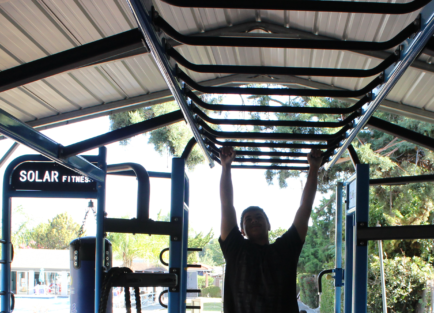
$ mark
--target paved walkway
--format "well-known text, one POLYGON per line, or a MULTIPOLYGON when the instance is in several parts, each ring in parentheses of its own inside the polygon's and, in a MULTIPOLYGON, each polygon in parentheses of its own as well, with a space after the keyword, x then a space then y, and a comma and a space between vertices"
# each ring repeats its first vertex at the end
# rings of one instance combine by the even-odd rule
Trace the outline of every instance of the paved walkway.
POLYGON ((307 306, 307 305, 300 301, 298 301, 299 311, 304 310, 308 313, 319 313, 319 309, 313 309, 307 306))

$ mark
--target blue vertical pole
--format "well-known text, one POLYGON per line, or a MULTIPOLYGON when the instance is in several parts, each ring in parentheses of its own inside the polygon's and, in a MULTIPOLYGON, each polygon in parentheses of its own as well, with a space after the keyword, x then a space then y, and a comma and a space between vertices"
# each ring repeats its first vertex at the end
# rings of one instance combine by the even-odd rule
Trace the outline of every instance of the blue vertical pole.
POLYGON ((349 184, 347 184, 346 193, 346 209, 345 234, 345 264, 344 287, 344 313, 352 313, 352 303, 353 271, 353 237, 354 213, 348 213, 350 201, 349 200, 350 196, 349 188, 349 184))
POLYGON ((181 313, 183 308, 185 308, 185 304, 182 304, 181 288, 183 276, 184 268, 186 264, 184 264, 184 250, 186 250, 183 239, 185 230, 184 229, 184 208, 185 186, 185 160, 181 158, 173 158, 172 163, 171 195, 171 214, 170 212, 171 221, 183 225, 182 234, 179 236, 172 236, 170 240, 169 263, 170 272, 178 275, 178 287, 169 287, 169 292, 168 313, 181 313))
POLYGON ((184 210, 183 233, 183 261, 181 281, 180 287, 181 291, 181 312, 186 312, 187 288, 187 268, 188 246, 188 235, 189 213, 189 183, 188 178, 184 176, 184 182, 185 180, 184 186, 185 190, 184 191, 184 210))
POLYGON ((2 218, 2 239, 4 242, 2 245, 2 258, 1 258, 4 262, 1 266, 1 311, 9 313, 11 308, 10 297, 11 289, 10 291, 11 273, 11 243, 11 199, 9 195, 9 176, 5 172, 5 177, 3 183, 3 195, 2 218))
MULTIPOLYGON (((103 274, 104 252, 104 226, 105 204, 105 194, 106 188, 105 183, 97 182, 97 215, 96 220, 97 224, 96 231, 96 249, 95 272, 95 304, 94 302, 95 313, 99 313, 99 303, 101 296, 103 274)), ((106 173, 107 169, 107 165, 106 160, 107 151, 106 147, 100 147, 99 150, 98 163, 98 167, 106 173)))
POLYGON ((353 241, 353 252, 354 256, 353 263, 353 273, 354 277, 353 284, 353 313, 367 313, 367 285, 368 263, 368 251, 367 242, 359 242, 357 239, 357 228, 361 227, 362 228, 368 226, 369 209, 369 165, 365 164, 358 164, 356 167, 357 182, 356 183, 356 201, 355 224, 353 234, 354 234, 353 241))
POLYGON ((341 297, 342 275, 342 228, 343 224, 342 217, 342 199, 343 183, 339 181, 337 185, 336 196, 336 215, 335 222, 336 220, 335 230, 336 234, 335 239, 335 247, 336 251, 335 253, 336 257, 335 262, 335 313, 341 313, 341 297))

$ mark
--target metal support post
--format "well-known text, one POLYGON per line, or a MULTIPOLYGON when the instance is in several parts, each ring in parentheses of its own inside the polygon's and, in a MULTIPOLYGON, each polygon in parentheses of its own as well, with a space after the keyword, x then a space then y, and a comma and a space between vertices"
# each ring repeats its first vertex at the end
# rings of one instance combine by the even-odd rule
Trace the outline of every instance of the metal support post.
POLYGON ((352 295, 353 275, 353 271, 352 267, 353 263, 353 235, 354 217, 354 213, 346 214, 345 239, 345 267, 344 290, 344 313, 352 313, 352 301, 353 293, 352 295))
POLYGON ((341 298, 342 276, 342 228, 343 224, 342 217, 342 201, 343 183, 338 181, 336 192, 336 219, 335 230, 336 234, 335 239, 335 268, 334 272, 335 280, 335 313, 341 313, 341 298))
MULTIPOLYGON (((185 312, 186 310, 187 283, 187 260, 188 252, 187 254, 188 246, 188 223, 189 215, 188 200, 186 196, 185 197, 186 200, 184 204, 184 214, 182 238, 182 245, 183 249, 182 253, 183 265, 181 269, 180 291, 181 299, 181 312, 185 312)), ((186 181, 185 187, 185 192, 188 192, 188 186, 187 188, 188 181, 186 181)))
MULTIPOLYGON (((184 269, 186 265, 186 253, 187 247, 184 246, 184 238, 180 238, 177 236, 171 236, 170 241, 169 272, 178 275, 178 286, 169 288, 169 292, 168 313, 178 313, 185 312, 185 303, 182 303, 183 296, 182 296, 184 269)), ((172 163, 171 197, 171 210, 170 217, 172 222, 176 223, 180 223, 184 226, 186 225, 184 221, 188 215, 184 209, 185 193, 185 160, 181 158, 173 158, 172 163)), ((188 230, 182 229, 182 237, 184 237, 188 230)))
MULTIPOLYGON (((382 290, 382 303, 383 313, 387 313, 387 299, 385 283, 384 267, 383 260, 383 253, 382 240, 378 240, 379 257, 380 267, 381 284, 382 290)), ((377 227, 381 227, 381 226, 377 221, 377 227)))
POLYGON ((94 180, 103 182, 105 178, 105 173, 82 157, 80 156, 74 156, 67 158, 60 158, 63 146, 27 125, 0 108, 0 117, 1 121, 0 126, 0 132, 4 135, 12 139, 17 142, 29 147, 48 158, 83 175, 91 178, 94 180))
POLYGON ((353 273, 354 277, 353 284, 353 313, 367 313, 367 285, 368 263, 368 242, 357 240, 357 228, 364 228, 368 226, 369 208, 369 165, 363 164, 358 164, 356 168, 356 200, 355 221, 355 225, 353 228, 353 273))
POLYGON ((351 313, 352 307, 352 295, 353 273, 352 269, 353 263, 353 237, 354 217, 354 213, 355 212, 351 211, 352 207, 352 203, 350 200, 350 188, 351 183, 349 181, 346 185, 346 214, 345 229, 345 265, 344 288, 344 313, 351 313))
MULTIPOLYGON (((95 301, 94 305, 95 309, 95 313, 99 313, 99 304, 101 296, 102 282, 103 278, 104 250, 104 228, 105 206, 105 192, 106 194, 105 176, 103 182, 97 182, 97 191, 98 195, 97 202, 97 218, 96 241, 95 280, 95 301)), ((106 158, 107 152, 106 147, 100 147, 99 150, 98 162, 98 166, 105 174, 107 170, 106 158)))
POLYGON ((0 160, 0 168, 7 162, 9 158, 16 150, 19 146, 20 145, 16 142, 14 142, 7 152, 4 155, 0 160))
POLYGON ((11 207, 10 186, 9 182, 10 174, 12 171, 9 167, 5 173, 3 183, 3 194, 2 217, 2 251, 1 260, 3 261, 1 265, 1 290, 0 294, 1 300, 1 312, 5 312, 7 313, 11 312, 11 303, 10 299, 11 295, 10 285, 11 279, 11 240, 11 207))

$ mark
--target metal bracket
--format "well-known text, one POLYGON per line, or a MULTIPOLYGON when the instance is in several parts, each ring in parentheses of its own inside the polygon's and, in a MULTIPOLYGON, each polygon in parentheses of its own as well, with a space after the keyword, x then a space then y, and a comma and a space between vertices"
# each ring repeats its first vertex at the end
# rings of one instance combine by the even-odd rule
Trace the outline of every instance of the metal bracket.
MULTIPOLYGON (((171 235, 170 237, 170 241, 181 241, 182 237, 182 232, 178 233, 180 234, 171 235)), ((173 223, 182 225, 182 218, 180 217, 172 217, 172 221, 171 222, 173 223)), ((180 225, 175 225, 178 226, 177 228, 179 228, 179 226, 180 225)))
MULTIPOLYGON (((368 223, 366 222, 361 222, 357 223, 357 229, 363 228, 367 228, 368 227, 368 223)), ((357 246, 367 246, 367 241, 365 240, 358 240, 357 238, 357 246)))
POLYGON ((176 286, 173 286, 169 288, 169 291, 172 292, 179 292, 180 290, 180 286, 179 282, 181 282, 181 272, 180 268, 170 268, 169 271, 169 273, 176 274, 178 278, 177 280, 178 282, 176 286))

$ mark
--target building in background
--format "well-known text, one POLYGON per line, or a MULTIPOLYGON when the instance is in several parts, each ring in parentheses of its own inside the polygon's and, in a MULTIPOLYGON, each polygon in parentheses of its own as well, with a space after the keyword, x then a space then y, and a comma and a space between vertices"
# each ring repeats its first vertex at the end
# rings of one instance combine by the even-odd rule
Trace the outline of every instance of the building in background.
POLYGON ((46 295, 69 296, 69 291, 70 274, 69 270, 70 266, 69 254, 69 250, 32 249, 16 249, 13 261, 11 264, 11 278, 12 282, 11 287, 12 292, 17 295, 29 295, 48 296, 46 295))

